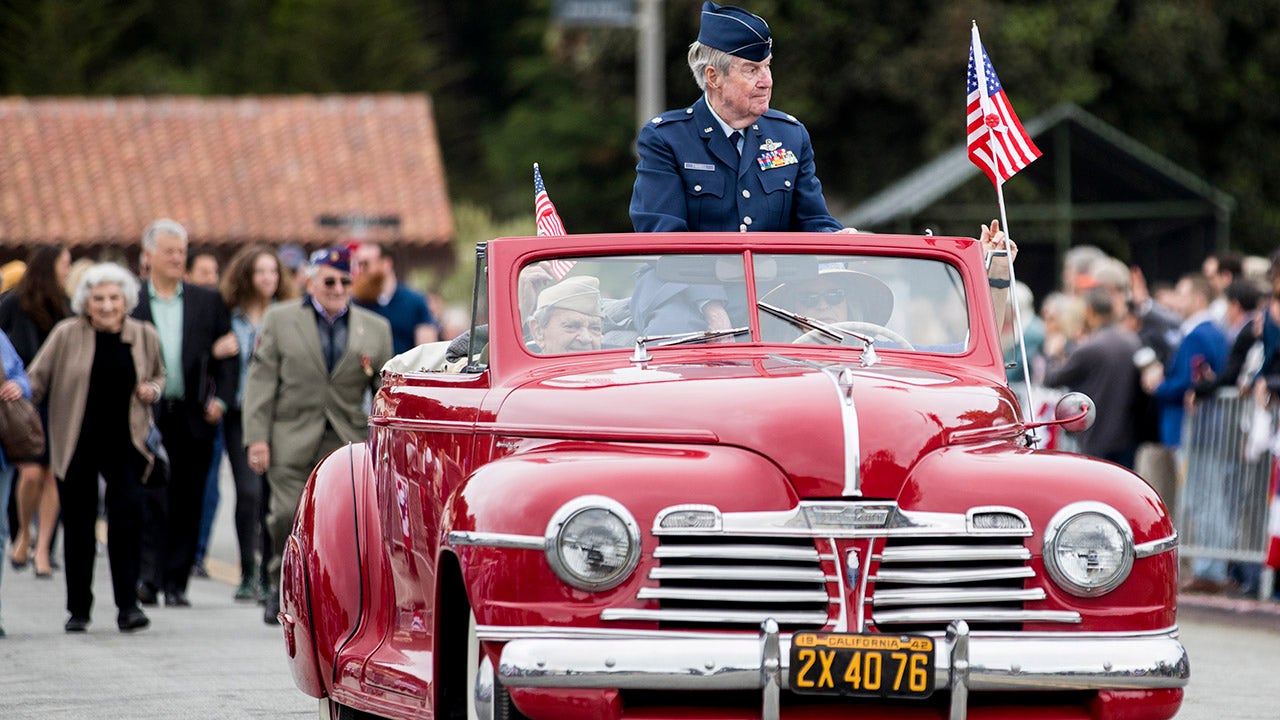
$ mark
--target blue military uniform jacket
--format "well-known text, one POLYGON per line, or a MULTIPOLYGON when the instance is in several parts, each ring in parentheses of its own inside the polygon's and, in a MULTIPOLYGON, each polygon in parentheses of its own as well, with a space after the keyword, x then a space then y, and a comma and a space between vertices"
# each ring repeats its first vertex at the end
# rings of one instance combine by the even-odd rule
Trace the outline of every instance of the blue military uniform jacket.
POLYGON ((670 111, 651 120, 639 133, 638 146, 639 160, 630 211, 636 232, 690 231, 837 231, 843 226, 830 215, 815 170, 814 156, 807 130, 795 117, 770 109, 746 130, 741 157, 710 111, 704 96, 688 108, 670 111))

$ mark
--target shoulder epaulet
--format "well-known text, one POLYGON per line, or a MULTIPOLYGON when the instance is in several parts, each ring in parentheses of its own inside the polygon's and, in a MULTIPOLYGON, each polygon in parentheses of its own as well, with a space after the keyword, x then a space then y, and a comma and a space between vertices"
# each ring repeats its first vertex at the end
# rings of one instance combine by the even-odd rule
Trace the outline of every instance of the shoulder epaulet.
POLYGON ((647 124, 653 126, 660 126, 672 122, 688 120, 692 118, 694 112, 692 107, 688 107, 683 109, 670 110, 652 118, 647 124))
POLYGON ((792 124, 801 125, 800 121, 794 116, 776 109, 771 108, 765 112, 764 116, 770 118, 784 121, 792 124))

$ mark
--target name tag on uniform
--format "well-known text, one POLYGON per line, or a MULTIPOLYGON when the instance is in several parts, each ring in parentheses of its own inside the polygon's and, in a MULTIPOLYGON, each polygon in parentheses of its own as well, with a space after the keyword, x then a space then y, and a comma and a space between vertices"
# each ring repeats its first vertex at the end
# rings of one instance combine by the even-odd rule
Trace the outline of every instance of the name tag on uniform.
POLYGON ((689 170, 709 171, 714 172, 716 168, 714 164, 694 163, 687 162, 683 164, 684 169, 689 170))

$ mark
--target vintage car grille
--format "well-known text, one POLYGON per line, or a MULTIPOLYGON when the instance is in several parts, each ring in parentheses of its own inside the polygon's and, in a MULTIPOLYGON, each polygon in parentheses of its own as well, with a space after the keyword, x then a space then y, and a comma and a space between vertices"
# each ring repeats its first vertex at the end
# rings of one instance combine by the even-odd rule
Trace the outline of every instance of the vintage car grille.
POLYGON ((813 538, 694 536, 664 535, 653 556, 660 562, 648 576, 658 584, 640 589, 637 598, 656 602, 657 607, 638 610, 610 609, 604 618, 659 621, 664 627, 758 628, 763 621, 771 617, 785 630, 822 628, 829 620, 833 600, 828 593, 825 566, 832 567, 831 555, 822 560, 813 538))
POLYGON ((1052 621, 1056 615, 1024 610, 1024 603, 1045 599, 1044 590, 1025 586, 1035 572, 1027 563, 1031 555, 1020 537, 888 537, 881 551, 872 558, 879 561, 872 574, 871 619, 880 630, 890 632, 943 631, 952 620, 963 619, 976 629, 1021 629, 1022 623, 1035 620, 1052 621))
POLYGON ((636 596, 639 607, 605 609, 601 619, 657 622, 664 628, 758 629, 764 620, 773 618, 784 632, 802 629, 852 631, 862 628, 895 633, 944 632, 952 620, 963 619, 975 630, 1017 631, 1026 623, 1079 623, 1077 612, 1036 608, 1047 594, 1035 585, 1024 521, 1007 533, 987 526, 970 533, 958 532, 954 523, 933 533, 920 526, 909 532, 859 533, 857 537, 829 537, 794 533, 788 527, 777 533, 697 531, 686 533, 665 529, 653 554, 656 562, 636 596))

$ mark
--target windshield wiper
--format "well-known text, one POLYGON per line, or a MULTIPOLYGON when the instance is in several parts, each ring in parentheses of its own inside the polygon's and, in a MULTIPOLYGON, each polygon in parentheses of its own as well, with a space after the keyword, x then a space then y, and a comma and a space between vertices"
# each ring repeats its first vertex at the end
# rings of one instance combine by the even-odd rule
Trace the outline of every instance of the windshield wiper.
POLYGON ((675 334, 644 336, 637 337, 635 350, 631 359, 634 362, 646 362, 652 359, 647 350, 646 344, 655 342, 662 347, 666 347, 704 342, 749 332, 750 327, 744 327, 729 328, 721 330, 691 332, 675 334))
POLYGON ((843 345, 846 338, 851 338, 857 340, 863 344, 862 366, 867 367, 874 365, 879 361, 874 348, 875 341, 874 337, 823 322, 811 317, 802 315, 773 305, 762 301, 757 301, 758 308, 778 318, 790 321, 822 335, 843 345))

